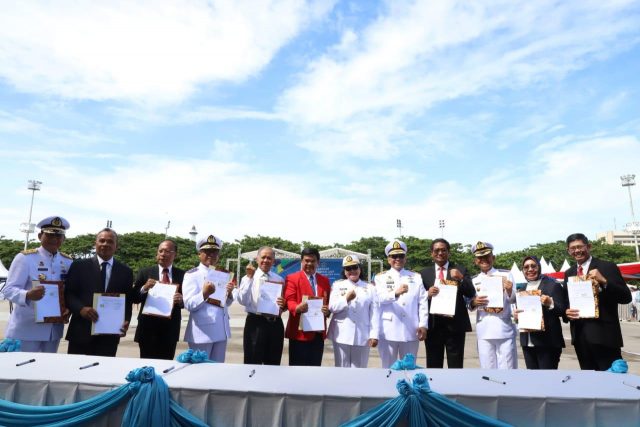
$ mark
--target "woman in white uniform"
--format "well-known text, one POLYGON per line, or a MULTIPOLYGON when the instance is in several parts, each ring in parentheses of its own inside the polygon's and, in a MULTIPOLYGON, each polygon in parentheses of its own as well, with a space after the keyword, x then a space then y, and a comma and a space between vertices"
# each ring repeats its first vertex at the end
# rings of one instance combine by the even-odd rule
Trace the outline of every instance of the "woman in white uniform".
POLYGON ((198 241, 197 247, 200 264, 196 267, 186 272, 182 283, 183 297, 185 307, 190 313, 184 339, 188 344, 190 349, 205 351, 210 359, 217 362, 224 362, 227 342, 231 336, 229 319, 228 306, 232 304, 234 285, 231 281, 226 284, 225 303, 211 298, 215 291, 216 285, 209 280, 210 271, 209 267, 214 267, 218 261, 220 250, 223 242, 212 234, 198 241))
POLYGON ((379 308, 377 296, 374 286, 361 280, 362 272, 359 260, 356 255, 349 255, 343 259, 342 280, 337 281, 333 284, 329 302, 329 309, 333 313, 327 337, 333 341, 334 354, 336 367, 347 367, 366 368, 368 363, 370 347, 376 347, 378 342, 379 320, 379 308))

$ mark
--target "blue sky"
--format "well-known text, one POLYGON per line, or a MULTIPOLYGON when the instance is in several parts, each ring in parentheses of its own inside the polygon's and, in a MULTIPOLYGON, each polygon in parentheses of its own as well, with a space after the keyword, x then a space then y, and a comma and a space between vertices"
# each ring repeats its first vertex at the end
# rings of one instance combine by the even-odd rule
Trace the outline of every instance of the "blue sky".
MULTIPOLYGON (((169 234, 185 236, 194 224, 201 233, 212 232, 227 240, 258 234, 329 244, 373 235, 396 236, 396 219, 402 219, 403 233, 428 238, 439 236, 438 220, 446 219, 445 237, 456 242, 492 241, 499 252, 560 239, 577 230, 590 236, 630 221, 627 192, 620 185, 621 174, 640 174, 640 1, 357 1, 113 1, 104 3, 27 1, 4 7, 0 20, 0 146, 3 172, 0 235, 20 239, 18 225, 27 220, 30 197, 28 178, 44 182, 34 204, 34 222, 53 213, 71 220, 70 236, 99 230, 109 218, 118 232, 162 231, 170 219, 169 234)), ((632 189, 640 211, 640 189, 632 189)))

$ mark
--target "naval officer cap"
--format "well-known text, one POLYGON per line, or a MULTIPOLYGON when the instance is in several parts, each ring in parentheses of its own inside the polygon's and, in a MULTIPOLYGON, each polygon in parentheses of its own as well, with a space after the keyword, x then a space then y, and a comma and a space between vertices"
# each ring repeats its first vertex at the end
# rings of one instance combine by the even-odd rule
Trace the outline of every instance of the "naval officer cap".
POLYGON ((397 254, 406 254, 407 250, 407 247, 405 243, 399 240, 395 240, 393 241, 388 243, 385 248, 385 255, 387 256, 397 254))
POLYGON ((220 250, 223 244, 221 240, 217 237, 212 234, 207 236, 200 239, 197 244, 197 250, 199 251, 209 249, 213 249, 220 250))
POLYGON ((343 258, 342 265, 342 267, 346 267, 360 264, 360 262, 359 258, 355 255, 347 255, 347 256, 343 258))
POLYGON ((40 228, 42 233, 58 235, 65 235, 66 230, 70 227, 69 222, 65 219, 59 216, 50 216, 40 221, 37 225, 38 228, 40 228))
POLYGON ((492 244, 487 242, 478 241, 475 245, 473 245, 471 250, 474 256, 477 257, 481 257, 490 254, 492 254, 494 248, 492 244))

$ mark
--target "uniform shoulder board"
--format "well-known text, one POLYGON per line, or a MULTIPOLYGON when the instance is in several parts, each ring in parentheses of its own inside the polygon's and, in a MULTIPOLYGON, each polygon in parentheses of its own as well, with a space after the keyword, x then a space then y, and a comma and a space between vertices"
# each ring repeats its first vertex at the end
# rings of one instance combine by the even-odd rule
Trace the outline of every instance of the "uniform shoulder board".
POLYGON ((199 268, 195 267, 187 271, 185 272, 187 273, 192 273, 197 271, 198 269, 199 268))
POLYGON ((477 274, 473 276, 472 275, 472 279, 478 278, 477 277, 481 274, 479 273, 477 274))
POLYGON ((38 252, 37 249, 28 249, 20 252, 21 254, 26 255, 33 254, 38 252))
POLYGON ((70 255, 62 252, 60 252, 60 255, 65 258, 69 259, 73 259, 70 255))

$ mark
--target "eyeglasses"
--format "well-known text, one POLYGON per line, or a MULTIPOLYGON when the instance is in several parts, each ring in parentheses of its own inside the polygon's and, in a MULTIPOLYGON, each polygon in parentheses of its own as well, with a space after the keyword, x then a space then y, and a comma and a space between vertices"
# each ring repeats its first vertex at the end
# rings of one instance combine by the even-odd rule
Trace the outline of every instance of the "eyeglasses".
POLYGON ((435 253, 446 253, 449 251, 446 249, 433 249, 432 252, 435 253))
POLYGON ((525 265, 523 266, 523 270, 537 270, 538 268, 538 266, 534 264, 535 265, 525 265))
POLYGON ((360 268, 359 265, 350 265, 352 266, 348 266, 344 267, 345 271, 351 271, 358 270, 360 268))
POLYGON ((159 249, 158 252, 160 254, 171 254, 176 252, 172 250, 171 250, 159 249))
POLYGON ((394 254, 389 256, 393 259, 403 259, 405 258, 405 254, 394 254))
POLYGON ((574 253, 577 251, 581 251, 587 248, 587 245, 577 245, 575 246, 569 247, 568 250, 569 253, 574 253))

